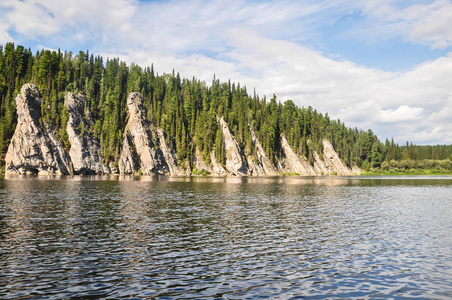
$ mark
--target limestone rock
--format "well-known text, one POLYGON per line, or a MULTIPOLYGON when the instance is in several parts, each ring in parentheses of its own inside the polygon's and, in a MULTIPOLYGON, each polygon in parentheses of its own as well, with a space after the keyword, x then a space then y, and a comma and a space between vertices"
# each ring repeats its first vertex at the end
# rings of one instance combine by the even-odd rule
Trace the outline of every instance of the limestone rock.
POLYGON ((123 146, 119 161, 119 169, 121 174, 139 174, 140 172, 144 175, 177 175, 177 162, 173 154, 168 149, 164 136, 154 137, 151 131, 149 122, 145 118, 145 112, 142 103, 144 98, 138 93, 130 93, 127 100, 128 112, 128 122, 125 128, 123 140, 123 146), (163 140, 163 146, 164 154, 159 146, 159 138, 163 140))
POLYGON ((85 113, 84 109, 86 98, 80 94, 74 95, 71 93, 67 93, 65 100, 65 104, 68 110, 69 116, 66 129, 71 146, 69 153, 75 174, 110 174, 110 169, 102 164, 99 155, 101 149, 99 140, 91 135, 91 130, 94 123, 90 114, 89 111, 85 113))
POLYGON ((284 173, 289 173, 287 172, 294 173, 292 172, 298 173, 302 176, 310 176, 317 175, 313 168, 304 157, 299 157, 293 150, 290 146, 285 136, 281 136, 281 146, 283 153, 282 161, 279 165, 280 170, 284 173))
POLYGON ((169 169, 169 173, 172 175, 185 175, 185 172, 178 167, 177 164, 177 158, 175 153, 173 149, 171 148, 169 139, 166 133, 161 129, 159 128, 154 130, 154 135, 158 136, 158 140, 156 142, 158 145, 163 155, 165 161, 169 169))
POLYGON ((329 175, 330 173, 330 171, 323 160, 320 157, 316 151, 315 150, 313 155, 314 159, 314 170, 317 175, 329 175))
POLYGON ((351 171, 353 175, 359 175, 363 172, 362 171, 356 164, 353 164, 352 167, 351 171))
POLYGON ((56 137, 51 129, 42 124, 41 113, 41 108, 42 100, 35 84, 24 84, 20 93, 16 98, 17 116, 17 125, 5 158, 6 174, 31 174, 54 175, 63 175, 72 174, 72 167, 68 156, 62 144, 56 137))
POLYGON ((252 157, 248 157, 248 163, 250 174, 254 176, 275 176, 279 174, 276 169, 273 165, 270 160, 267 156, 256 134, 250 125, 248 130, 250 130, 254 148, 255 154, 255 158, 252 157))
POLYGON ((219 176, 226 176, 227 174, 226 170, 225 170, 221 164, 217 161, 215 151, 212 151, 211 154, 212 171, 212 175, 219 176))
POLYGON ((212 174, 213 172, 213 171, 210 165, 205 162, 198 148, 196 148, 193 156, 192 163, 194 167, 195 168, 200 171, 206 171, 212 174))
POLYGON ((323 140, 323 156, 325 164, 330 171, 330 173, 334 173, 338 175, 352 175, 352 174, 351 170, 346 167, 342 162, 339 157, 337 153, 334 149, 331 143, 327 140, 323 140))
POLYGON ((244 176, 248 175, 248 166, 244 155, 230 129, 223 117, 219 118, 219 124, 222 131, 225 149, 226 159, 226 167, 228 171, 234 175, 244 176))

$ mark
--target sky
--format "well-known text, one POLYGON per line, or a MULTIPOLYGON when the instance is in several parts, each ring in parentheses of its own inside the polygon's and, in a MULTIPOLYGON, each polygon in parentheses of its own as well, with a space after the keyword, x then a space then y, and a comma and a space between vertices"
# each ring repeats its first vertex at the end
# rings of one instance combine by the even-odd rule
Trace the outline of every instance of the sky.
POLYGON ((447 0, 403 0, 330 0, 324 1, 292 0, 229 0, 225 1, 205 0, 161 0, 153 1, 123 0, 0 0, 0 44, 11 42, 36 50, 58 48, 76 53, 81 50, 108 58, 118 58, 144 67, 152 65, 159 74, 175 71, 187 78, 196 78, 211 83, 214 76, 221 81, 230 80, 247 87, 248 92, 271 98, 274 93, 281 102, 291 98, 300 108, 310 106, 334 119, 339 119, 348 126, 366 130, 371 129, 382 141, 393 138, 398 144, 452 144, 452 2, 447 0))

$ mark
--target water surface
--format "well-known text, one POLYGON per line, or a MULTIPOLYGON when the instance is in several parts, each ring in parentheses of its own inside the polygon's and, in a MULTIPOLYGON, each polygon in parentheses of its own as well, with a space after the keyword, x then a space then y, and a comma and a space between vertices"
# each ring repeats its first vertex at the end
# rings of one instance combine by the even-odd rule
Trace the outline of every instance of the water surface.
POLYGON ((117 298, 198 299, 207 298, 230 299, 265 298, 279 299, 326 298, 381 298, 444 299, 452 296, 452 176, 423 177, 281 177, 277 178, 129 177, 10 177, 0 180, 0 299, 29 298, 117 298))

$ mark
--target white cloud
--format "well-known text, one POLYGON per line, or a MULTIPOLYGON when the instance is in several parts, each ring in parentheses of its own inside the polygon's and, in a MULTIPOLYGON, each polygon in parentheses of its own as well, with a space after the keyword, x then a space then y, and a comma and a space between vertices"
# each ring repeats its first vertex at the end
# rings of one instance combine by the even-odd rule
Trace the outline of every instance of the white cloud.
POLYGON ((25 36, 29 39, 37 39, 40 37, 48 37, 57 36, 69 39, 75 39, 83 40, 98 39, 103 41, 108 40, 113 40, 126 35, 133 34, 131 27, 130 20, 135 13, 136 5, 136 1, 120 0, 101 0, 97 1, 81 0, 61 0, 57 1, 49 0, 26 0, 22 1, 14 0, 4 0, 0 5, 6 12, 4 13, 11 28, 15 30, 18 34, 25 36))
POLYGON ((34 1, 21 1, 7 0, 2 2, 1 6, 12 9, 6 15, 7 19, 11 25, 18 33, 26 35, 50 35, 56 33, 59 28, 58 23, 49 10, 44 6, 34 1))
POLYGON ((438 111, 432 113, 428 119, 429 122, 448 121, 452 120, 452 91, 449 96, 445 105, 438 111))
POLYGON ((415 141, 419 144, 427 145, 438 144, 452 144, 452 135, 451 131, 440 126, 431 129, 420 131, 413 132, 407 135, 407 141, 415 141))
POLYGON ((359 29, 365 34, 372 32, 371 36, 378 36, 391 38, 397 36, 401 36, 410 42, 428 45, 433 49, 443 49, 452 45, 452 3, 447 0, 439 0, 429 3, 423 3, 403 2, 404 6, 397 5, 397 1, 387 0, 381 1, 361 1, 362 13, 369 18, 364 21, 364 28, 359 29))
POLYGON ((2 45, 8 42, 13 42, 13 40, 11 36, 8 33, 9 26, 6 24, 0 19, 0 44, 2 45))
POLYGON ((354 105, 341 110, 340 113, 341 118, 357 122, 378 124, 379 123, 398 123, 415 121, 421 119, 424 109, 421 107, 410 107, 407 105, 403 105, 394 110, 390 109, 382 109, 380 105, 374 100, 370 100, 363 102, 359 102, 354 105))

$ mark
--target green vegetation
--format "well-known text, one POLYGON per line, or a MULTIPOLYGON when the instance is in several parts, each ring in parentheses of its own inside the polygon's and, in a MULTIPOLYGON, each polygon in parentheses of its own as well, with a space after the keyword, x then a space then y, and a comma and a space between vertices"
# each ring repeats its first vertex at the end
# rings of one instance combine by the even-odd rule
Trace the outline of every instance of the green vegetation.
MULTIPOLYGON (((339 120, 331 120, 328 114, 321 114, 311 107, 297 107, 291 99, 282 103, 274 96, 269 100, 254 93, 249 94, 246 88, 230 81, 222 83, 214 77, 210 86, 195 78, 187 79, 174 72, 160 75, 154 72, 153 66, 143 68, 133 63, 129 65, 115 58, 110 60, 81 51, 75 55, 71 52, 42 50, 33 54, 29 49, 9 43, 0 47, 0 167, 4 165, 4 157, 16 124, 15 98, 24 83, 36 83, 44 100, 42 107, 42 119, 58 133, 67 150, 70 146, 65 131, 67 111, 64 107, 65 92, 82 93, 87 97, 86 108, 91 110, 95 123, 91 133, 100 140, 105 162, 117 162, 120 152, 123 132, 126 124, 127 112, 126 102, 128 93, 134 91, 143 94, 147 120, 165 130, 170 137, 181 164, 190 163, 196 148, 208 162, 211 151, 215 150, 219 163, 224 165, 226 160, 221 130, 218 126, 217 117, 224 117, 234 134, 240 146, 247 155, 253 155, 255 151, 249 127, 253 128, 270 160, 275 161, 280 155, 280 135, 284 135, 296 153, 307 157, 312 164, 314 151, 322 155, 323 139, 329 140, 347 166, 356 165, 366 170, 386 170, 386 165, 392 166, 392 162, 415 161, 430 159, 450 162, 452 155, 452 146, 401 146, 389 141, 382 143, 371 130, 365 131, 347 127, 339 120)), ((449 170, 447 166, 439 167, 449 170)), ((84 128, 78 128, 84 133, 84 128)))
POLYGON ((398 160, 400 161, 392 160, 383 162, 380 168, 372 169, 366 171, 362 175, 439 175, 452 174, 452 161, 449 159, 440 160, 424 159, 413 160, 412 158, 408 160, 398 160))
POLYGON ((202 169, 203 170, 199 170, 195 168, 193 168, 192 173, 193 175, 197 175, 206 176, 210 175, 211 173, 206 170, 202 169))

